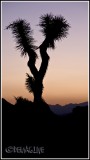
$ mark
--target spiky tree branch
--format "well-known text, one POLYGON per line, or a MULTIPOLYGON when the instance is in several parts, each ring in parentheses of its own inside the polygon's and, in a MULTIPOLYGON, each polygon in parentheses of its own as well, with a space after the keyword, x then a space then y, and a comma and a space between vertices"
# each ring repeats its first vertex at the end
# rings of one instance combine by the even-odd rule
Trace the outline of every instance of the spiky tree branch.
POLYGON ((45 38, 44 42, 42 43, 46 44, 47 47, 50 47, 54 49, 55 47, 55 42, 56 40, 60 40, 66 37, 67 37, 68 33, 68 28, 69 30, 70 26, 67 22, 64 17, 60 15, 61 16, 54 16, 51 14, 44 14, 46 15, 42 15, 40 18, 39 26, 41 27, 41 31, 43 34, 45 38))
MULTIPOLYGON (((16 42, 16 48, 21 50, 21 55, 23 56, 27 54, 30 56, 30 52, 32 55, 31 51, 36 49, 36 45, 35 47, 34 42, 35 42, 33 37, 32 36, 33 32, 31 28, 29 23, 26 22, 26 20, 19 19, 15 21, 7 26, 6 29, 10 29, 12 30, 12 34, 14 35, 16 42)), ((33 55, 34 53, 35 58, 37 58, 37 55, 34 51, 33 55)))

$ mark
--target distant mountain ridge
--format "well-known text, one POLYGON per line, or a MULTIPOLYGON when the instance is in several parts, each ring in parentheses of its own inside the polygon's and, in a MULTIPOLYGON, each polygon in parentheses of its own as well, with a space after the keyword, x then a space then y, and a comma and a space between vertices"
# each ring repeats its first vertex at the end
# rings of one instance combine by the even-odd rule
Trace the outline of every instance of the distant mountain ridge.
POLYGON ((88 102, 82 102, 84 103, 74 104, 72 103, 62 106, 58 104, 54 105, 49 105, 51 110, 56 114, 59 115, 63 115, 67 114, 72 113, 73 109, 77 107, 78 106, 79 106, 83 107, 88 106, 88 102))
MULTIPOLYGON (((64 105, 64 106, 58 104, 54 105, 49 105, 51 111, 58 115, 65 115, 71 113, 72 113, 73 109, 77 107, 78 106, 79 106, 83 107, 88 106, 88 102, 82 102, 84 103, 74 104, 72 103, 64 105)), ((3 98, 2 97, 2 101, 3 107, 5 105, 6 106, 10 106, 10 107, 14 106, 14 105, 10 103, 3 98)))

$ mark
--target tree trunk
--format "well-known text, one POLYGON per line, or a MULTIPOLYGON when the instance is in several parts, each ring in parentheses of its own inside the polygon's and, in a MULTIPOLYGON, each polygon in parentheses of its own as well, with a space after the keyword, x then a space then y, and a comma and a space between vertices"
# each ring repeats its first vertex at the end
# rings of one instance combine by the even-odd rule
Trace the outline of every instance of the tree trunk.
POLYGON ((37 103, 41 101, 42 101, 43 86, 43 80, 48 66, 49 58, 49 57, 46 51, 47 50, 47 46, 46 43, 43 43, 40 47, 40 53, 42 60, 42 61, 39 71, 37 69, 35 65, 35 60, 36 62, 34 51, 32 54, 30 53, 28 64, 28 66, 30 69, 30 70, 34 77, 35 81, 33 94, 34 96, 34 102, 37 103))
POLYGON ((41 81, 42 80, 35 80, 35 90, 33 94, 34 94, 34 102, 37 103, 42 101, 42 95, 43 89, 43 85, 41 81))

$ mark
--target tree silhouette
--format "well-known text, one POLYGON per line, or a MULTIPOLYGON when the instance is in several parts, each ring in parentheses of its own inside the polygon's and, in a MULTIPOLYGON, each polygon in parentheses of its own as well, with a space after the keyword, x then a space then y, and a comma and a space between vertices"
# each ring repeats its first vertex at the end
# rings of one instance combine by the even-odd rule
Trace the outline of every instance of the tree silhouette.
POLYGON ((20 19, 15 21, 5 28, 7 29, 11 29, 14 36, 16 40, 17 46, 16 44, 16 48, 21 50, 21 56, 26 56, 27 53, 29 57, 29 60, 27 64, 33 76, 33 77, 27 73, 26 83, 25 83, 28 90, 28 91, 33 93, 34 97, 34 102, 39 103, 37 102, 41 102, 42 98, 43 88, 43 80, 48 66, 49 60, 50 59, 48 54, 47 52, 47 48, 50 48, 55 49, 55 42, 56 40, 60 40, 65 37, 67 37, 68 31, 68 30, 70 26, 67 22, 63 16, 54 16, 51 14, 44 14, 46 15, 42 15, 40 18, 39 26, 41 27, 41 31, 43 34, 45 38, 41 45, 38 47, 37 48, 34 44, 35 42, 33 37, 32 36, 33 31, 32 30, 29 23, 25 22, 27 21, 25 20, 20 19), (40 55, 42 60, 41 65, 39 71, 37 69, 35 65, 37 57, 36 50, 39 49, 40 51, 40 55))

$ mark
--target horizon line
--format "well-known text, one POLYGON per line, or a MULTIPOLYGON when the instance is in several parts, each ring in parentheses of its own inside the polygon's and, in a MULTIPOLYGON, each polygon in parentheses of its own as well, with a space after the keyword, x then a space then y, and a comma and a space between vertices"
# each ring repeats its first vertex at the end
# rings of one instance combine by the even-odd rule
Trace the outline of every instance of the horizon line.
MULTIPOLYGON (((88 99, 87 101, 83 101, 79 103, 72 103, 72 102, 64 104, 65 105, 57 104, 59 103, 53 104, 49 104, 45 101, 49 106, 54 106, 58 105, 63 107, 63 106, 71 104, 75 104, 76 105, 84 103, 89 103, 88 99)), ((11 102, 2 97, 1 100, 2 102, 2 99, 6 100, 7 102, 13 105, 15 105, 15 103, 11 103, 11 102)), ((29 101, 33 103, 33 101, 29 100, 29 101)), ((23 99, 27 99, 27 100, 29 99, 25 98, 23 99)), ((23 98, 23 97, 22 96, 22 98, 23 98)))

